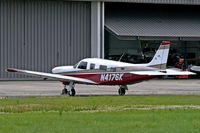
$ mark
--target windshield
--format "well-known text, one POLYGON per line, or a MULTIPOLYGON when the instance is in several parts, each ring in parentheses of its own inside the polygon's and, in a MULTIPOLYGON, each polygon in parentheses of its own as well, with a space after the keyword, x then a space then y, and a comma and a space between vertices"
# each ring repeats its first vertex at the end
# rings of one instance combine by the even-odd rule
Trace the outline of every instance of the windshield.
POLYGON ((80 69, 86 69, 87 67, 87 62, 82 61, 82 63, 81 61, 78 67, 80 69))
POLYGON ((73 67, 74 68, 76 68, 78 64, 77 62, 73 67))

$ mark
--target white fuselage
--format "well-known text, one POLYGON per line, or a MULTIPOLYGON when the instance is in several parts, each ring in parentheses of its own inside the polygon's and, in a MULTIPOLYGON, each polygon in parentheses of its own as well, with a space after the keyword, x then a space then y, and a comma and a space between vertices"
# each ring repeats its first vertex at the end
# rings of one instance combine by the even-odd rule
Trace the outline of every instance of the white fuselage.
POLYGON ((134 64, 122 62, 110 60, 95 58, 88 58, 84 59, 77 63, 76 65, 72 66, 62 66, 56 67, 52 69, 52 73, 60 73, 71 72, 83 70, 101 69, 102 65, 105 69, 106 66, 106 69, 120 67, 142 66, 148 66, 148 64, 134 64), (85 68, 80 68, 80 66, 82 62, 86 62, 87 64, 85 68), (91 68, 91 66, 92 65, 95 67, 91 68))

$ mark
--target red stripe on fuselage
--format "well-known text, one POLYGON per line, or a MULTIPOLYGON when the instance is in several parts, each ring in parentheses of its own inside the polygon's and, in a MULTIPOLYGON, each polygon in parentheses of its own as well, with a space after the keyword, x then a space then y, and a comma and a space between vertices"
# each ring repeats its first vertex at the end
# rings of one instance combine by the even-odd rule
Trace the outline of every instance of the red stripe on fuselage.
POLYGON ((100 85, 116 85, 129 84, 142 81, 144 80, 151 79, 155 77, 158 77, 156 76, 141 75, 137 75, 129 73, 95 73, 97 74, 93 73, 86 73, 82 74, 69 74, 65 76, 69 76, 81 78, 88 79, 93 81, 100 85))

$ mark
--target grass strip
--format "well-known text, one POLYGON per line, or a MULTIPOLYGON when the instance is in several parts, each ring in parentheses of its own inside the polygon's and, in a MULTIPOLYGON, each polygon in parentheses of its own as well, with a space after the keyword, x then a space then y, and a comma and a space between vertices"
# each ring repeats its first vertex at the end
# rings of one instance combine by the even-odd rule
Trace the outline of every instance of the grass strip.
POLYGON ((171 132, 182 133, 200 133, 200 111, 195 109, 179 110, 176 109, 172 110, 131 110, 121 111, 99 112, 95 112, 91 113, 85 112, 64 112, 61 114, 57 112, 44 112, 40 113, 36 112, 32 112, 12 114, 0 114, 0 133, 17 133, 21 132, 26 133, 33 133, 37 132, 48 133, 52 132, 55 133, 64 133, 68 132, 73 133, 97 133, 101 132, 106 133, 120 133, 124 132, 129 133, 136 133, 140 132, 145 133, 167 133, 171 132))
POLYGON ((52 112, 54 111, 59 112, 82 111, 101 111, 124 110, 131 110, 135 109, 140 110, 166 109, 199 109, 200 107, 200 95, 168 95, 170 96, 164 95, 166 96, 99 96, 77 97, 67 97, 69 96, 61 97, 39 97, 17 98, 4 98, 0 99, 0 112, 14 113, 33 112, 52 112))

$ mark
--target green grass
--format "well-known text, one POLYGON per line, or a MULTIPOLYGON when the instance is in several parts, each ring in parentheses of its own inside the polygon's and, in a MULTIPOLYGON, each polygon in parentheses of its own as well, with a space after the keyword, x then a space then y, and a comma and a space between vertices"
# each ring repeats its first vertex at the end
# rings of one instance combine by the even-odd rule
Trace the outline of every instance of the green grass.
POLYGON ((48 133, 64 133, 68 132, 73 133, 94 133, 98 132, 109 133, 119 133, 123 132, 128 133, 136 133, 140 132, 145 133, 184 133, 200 133, 200 95, 182 95, 180 96, 126 96, 122 97, 118 96, 102 96, 80 97, 40 97, 18 98, 6 98, 0 99, 0 133, 17 133, 21 132, 26 133, 33 133, 37 132, 48 133))
POLYGON ((80 97, 67 97, 69 96, 63 97, 40 97, 18 98, 6 98, 0 99, 0 112, 6 112, 19 113, 31 111, 74 111, 95 110, 99 110, 116 109, 131 108, 137 106, 144 107, 142 106, 146 107, 146 105, 200 105, 200 95, 176 95, 174 96, 170 95, 168 95, 163 96, 111 96, 102 96, 80 97))
POLYGON ((131 133, 135 132, 136 133, 140 132, 145 133, 169 133, 200 133, 200 110, 174 110, 152 110, 146 111, 136 110, 122 111, 100 112, 92 112, 94 113, 86 112, 66 112, 61 115, 55 112, 31 113, 5 114, 0 115, 0 133, 6 133, 13 132, 20 133, 18 132, 29 133, 33 133, 37 132, 48 133, 50 132, 55 133, 67 133, 65 132, 74 133, 95 133, 99 132, 108 133, 121 133, 119 132, 131 133))

